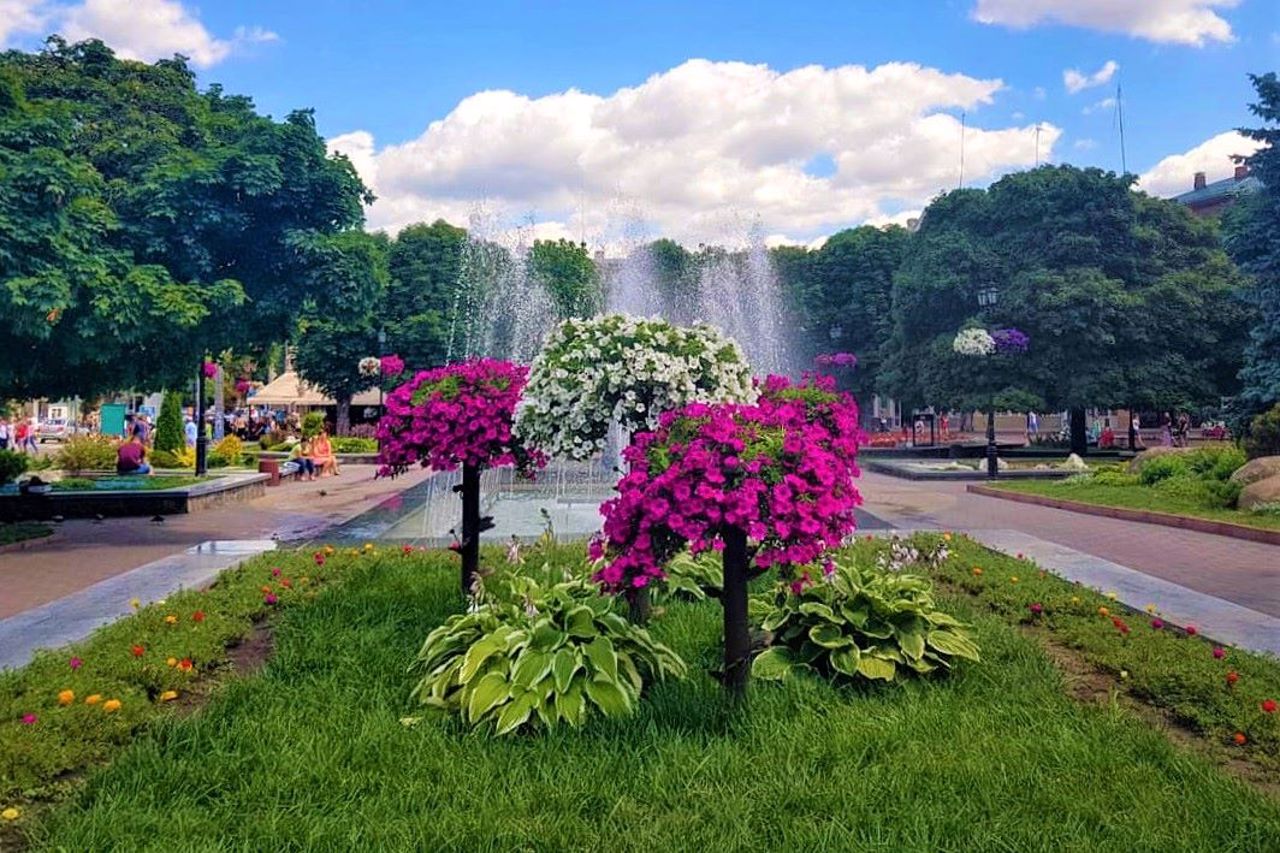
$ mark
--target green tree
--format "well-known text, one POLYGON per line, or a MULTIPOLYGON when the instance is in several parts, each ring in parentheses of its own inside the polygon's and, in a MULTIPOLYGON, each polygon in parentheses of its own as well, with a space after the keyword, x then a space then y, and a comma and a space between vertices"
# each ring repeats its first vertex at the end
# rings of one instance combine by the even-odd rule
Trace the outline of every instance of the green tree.
POLYGON ((884 349, 888 389, 908 403, 969 407, 984 400, 1022 401, 1022 406, 1072 410, 1073 448, 1083 450, 1085 408, 1137 404, 1170 408, 1215 400, 1231 392, 1249 312, 1241 297, 1241 277, 1222 251, 1214 223, 1193 218, 1183 206, 1131 191, 1131 177, 1067 166, 1048 166, 1004 177, 986 190, 961 190, 939 197, 925 212, 919 232, 911 238, 893 288, 892 329, 884 349), (949 348, 956 331, 968 324, 1019 328, 1031 337, 1031 351, 1018 359, 1001 359, 1001 370, 985 371, 949 348), (980 308, 978 295, 984 290, 997 294, 997 304, 980 308))
POLYGON ((535 240, 529 258, 530 274, 548 290, 560 318, 589 316, 597 311, 603 301, 600 277, 586 245, 563 239, 553 241, 535 240))
POLYGON ((182 453, 186 446, 181 394, 173 391, 167 391, 164 396, 156 425, 154 444, 155 449, 177 454, 182 453))
POLYGON ((299 250, 317 256, 305 265, 313 279, 305 282, 308 290, 332 295, 331 299, 321 302, 312 300, 303 305, 295 336, 294 362, 299 376, 319 388, 336 403, 336 434, 345 435, 349 432, 351 399, 356 393, 376 385, 379 380, 361 374, 357 365, 361 358, 376 354, 378 331, 388 278, 386 264, 388 244, 385 236, 357 231, 310 239, 299 250))
POLYGON ((405 227, 390 244, 388 259, 389 277, 383 315, 387 351, 398 354, 410 369, 425 369, 445 363, 449 343, 450 321, 457 296, 463 252, 467 239, 467 232, 442 220, 429 224, 421 223, 405 227))
POLYGON ((684 322, 691 316, 697 296, 698 279, 696 266, 692 254, 676 241, 662 237, 644 247, 651 260, 655 284, 663 305, 671 313, 673 321, 684 322))
POLYGON ((1253 176, 1261 180, 1262 188, 1241 198, 1224 216, 1225 245, 1232 257, 1251 278, 1249 297, 1257 311, 1257 320, 1251 330, 1244 365, 1240 375, 1243 385, 1234 407, 1241 423, 1280 400, 1280 143, 1280 79, 1273 73, 1250 76, 1259 98, 1249 109, 1262 120, 1262 128, 1242 128, 1241 132, 1263 143, 1263 147, 1244 160, 1253 176))
POLYGON ((282 123, 257 114, 248 98, 225 95, 217 85, 198 92, 192 72, 181 58, 149 64, 119 59, 98 40, 69 45, 56 37, 38 54, 0 53, 0 282, 0 395, 89 395, 103 389, 158 387, 187 378, 204 352, 261 350, 280 338, 295 320, 303 302, 328 303, 334 294, 298 289, 315 255, 298 250, 299 243, 361 226, 363 203, 372 199, 347 160, 329 156, 309 111, 293 112, 282 123))

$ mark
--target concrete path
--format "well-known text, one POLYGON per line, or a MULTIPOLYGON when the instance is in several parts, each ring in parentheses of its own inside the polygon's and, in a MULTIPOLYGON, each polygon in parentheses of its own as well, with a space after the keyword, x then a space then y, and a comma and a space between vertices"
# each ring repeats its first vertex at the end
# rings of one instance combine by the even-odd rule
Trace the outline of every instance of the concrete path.
POLYGON ((916 482, 865 472, 859 483, 865 502, 862 509, 898 527, 964 530, 1013 530, 1039 538, 1249 609, 1280 617, 1280 547, 1191 531, 1097 517, 965 493, 965 483, 916 482))
POLYGON ((375 466, 347 465, 340 476, 324 478, 314 482, 291 482, 268 489, 265 497, 192 514, 168 516, 163 524, 142 518, 67 521, 57 526, 57 540, 22 551, 0 554, 0 619, 63 597, 143 565, 183 552, 203 542, 223 540, 307 540, 361 513, 428 476, 426 471, 413 471, 395 480, 373 480, 375 466))

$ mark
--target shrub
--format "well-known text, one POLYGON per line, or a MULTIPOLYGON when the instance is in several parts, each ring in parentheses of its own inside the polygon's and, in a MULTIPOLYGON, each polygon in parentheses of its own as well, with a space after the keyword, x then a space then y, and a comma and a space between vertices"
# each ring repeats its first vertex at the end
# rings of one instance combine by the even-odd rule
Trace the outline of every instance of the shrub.
POLYGON ((919 576, 861 568, 849 557, 827 564, 824 579, 811 582, 802 579, 780 586, 771 603, 762 607, 761 627, 772 634, 772 645, 752 662, 752 675, 768 679, 781 679, 798 670, 815 670, 830 677, 893 681, 900 671, 922 673, 951 668, 955 657, 978 661, 980 652, 961 622, 935 608, 931 581, 919 576))
POLYGON ((29 463, 29 459, 25 454, 6 450, 0 450, 0 485, 10 483, 27 470, 29 463))
POLYGON ((1206 489, 1205 500, 1208 505, 1213 508, 1232 508, 1236 506, 1240 495, 1244 487, 1244 483, 1228 480, 1214 480, 1205 484, 1206 489))
POLYGON ((705 551, 695 556, 686 551, 682 551, 668 562, 665 568, 666 575, 663 585, 664 591, 687 599, 702 600, 709 596, 719 597, 723 587, 723 568, 719 553, 714 551, 705 551))
POLYGON ((378 449, 377 439, 346 436, 338 436, 331 439, 331 444, 335 452, 344 453, 376 453, 378 449))
POLYGON ((310 412, 302 418, 301 429, 303 437, 311 438, 317 435, 324 427, 325 422, 324 415, 319 412, 310 412))
POLYGON ((1280 455, 1280 403, 1268 411, 1255 417, 1250 424, 1245 442, 1245 449, 1249 458, 1254 458, 1271 455, 1280 455))
POLYGON ((427 709, 448 715, 456 714, 473 727, 490 726, 498 736, 527 726, 581 725, 596 710, 608 717, 624 716, 634 709, 646 680, 685 675, 685 665, 672 650, 652 640, 646 630, 632 624, 613 610, 611 600, 600 596, 589 582, 578 580, 542 588, 526 577, 522 602, 490 601, 465 614, 454 615, 428 635, 414 668, 427 672, 411 694, 427 709))
POLYGON ((1090 482, 1095 485, 1108 486, 1135 486, 1141 484, 1140 476, 1128 474, 1120 470, 1102 470, 1094 475, 1090 482))
POLYGON ((116 459, 117 441, 108 436, 102 435, 79 435, 68 438, 63 444, 56 456, 57 467, 73 474, 89 470, 114 470, 116 459))
POLYGON ((277 446, 285 444, 288 438, 287 433, 280 429, 273 429, 259 436, 258 443, 262 450, 272 450, 277 446))
POLYGON ((1162 480, 1187 474, 1187 461, 1184 454, 1170 454, 1152 458, 1143 463, 1139 473, 1139 477, 1144 485, 1154 485, 1162 480))
POLYGON ((175 452, 158 449, 151 453, 151 461, 154 466, 160 468, 193 468, 195 464, 195 452, 193 448, 184 447, 175 452))
POLYGON ((225 460, 225 465, 235 465, 240 462, 243 451, 243 443, 236 435, 227 435, 215 445, 210 456, 217 456, 225 460))
POLYGON ((1231 474, 1246 463, 1247 457, 1241 449, 1231 445, 1214 447, 1204 447, 1186 455, 1187 469, 1203 478, 1222 481, 1230 478, 1231 474))
POLYGON ((154 440, 154 448, 158 451, 167 451, 172 454, 177 454, 186 448, 185 432, 181 406, 181 395, 171 391, 165 393, 157 421, 154 440))

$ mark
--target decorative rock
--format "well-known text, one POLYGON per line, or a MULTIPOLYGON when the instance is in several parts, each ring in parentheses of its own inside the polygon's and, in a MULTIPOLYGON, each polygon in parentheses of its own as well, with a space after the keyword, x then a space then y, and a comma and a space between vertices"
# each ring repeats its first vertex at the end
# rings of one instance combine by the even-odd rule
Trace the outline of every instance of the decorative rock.
POLYGON ((1198 448, 1184 447, 1173 447, 1159 446, 1150 448, 1141 452, 1128 463, 1127 472, 1131 474, 1139 473, 1143 465, 1152 459, 1165 455, 1194 452, 1198 448))
POLYGON ((1280 474, 1253 483, 1245 487, 1240 494, 1237 505, 1239 509, 1246 511, 1265 504, 1280 503, 1280 474))
POLYGON ((1081 472, 1089 471, 1089 467, 1079 455, 1075 453, 1071 453, 1063 463, 1058 467, 1062 470, 1081 472))
POLYGON ((1233 473, 1230 479, 1246 486, 1256 482, 1274 477, 1280 476, 1280 456, 1267 456, 1253 459, 1233 473))

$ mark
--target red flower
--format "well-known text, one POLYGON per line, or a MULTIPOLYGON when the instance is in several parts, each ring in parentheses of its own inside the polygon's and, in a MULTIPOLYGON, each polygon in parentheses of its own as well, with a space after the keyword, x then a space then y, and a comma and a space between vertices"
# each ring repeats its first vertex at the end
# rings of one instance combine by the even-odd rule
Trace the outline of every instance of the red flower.
POLYGON ((143 656, 145 652, 145 648, 140 645, 133 645, 131 648, 131 653, 135 658, 139 658, 143 656))
POLYGON ((1245 735, 1241 732, 1236 732, 1233 737, 1233 740, 1236 745, 1242 746, 1247 743, 1247 739, 1245 735))
POLYGON ((1221 647, 1215 647, 1212 652, 1214 659, 1221 659, 1225 657, 1225 650, 1221 647))
POLYGON ((1187 635, 1192 636, 1196 636, 1199 630, 1193 625, 1187 625, 1184 629, 1187 635))
POLYGON ((1239 679, 1239 674, 1235 671, 1229 671, 1226 676, 1226 680, 1229 685, 1234 685, 1239 679))
POLYGON ((325 555, 321 552, 316 552, 314 555, 314 561, 317 566, 323 566, 325 563, 325 555))
POLYGON ((21 719, 22 724, 30 726, 35 724, 38 720, 38 718, 35 714, 27 713, 21 719))
POLYGON ((177 667, 184 672, 189 672, 193 667, 193 661, 189 658, 183 658, 178 662, 177 667))
POLYGON ((453 542, 448 546, 450 550, 461 553, 462 547, 461 542, 453 542))
POLYGON ((1039 603, 1033 603, 1028 606, 1032 614, 1038 616, 1042 614, 1043 610, 1043 606, 1039 603))
POLYGON ((1277 708, 1277 702, 1273 699, 1266 699, 1261 704, 1261 710, 1266 713, 1271 714, 1276 712, 1277 708))
POLYGON ((288 589, 292 589, 292 583, 291 579, 286 577, 286 578, 281 579, 280 584, 283 588, 288 589))
POLYGON ((413 546, 407 544, 403 546, 402 550, 405 555, 411 554, 414 550, 413 546))
POLYGON ((198 610, 193 613, 192 617, 193 621, 199 623, 205 621, 205 612, 198 610))
POLYGON ((1164 627, 1164 623, 1162 619, 1156 618, 1151 621, 1151 627, 1156 630, 1160 630, 1164 627))
POLYGON ((263 601, 267 605, 274 605, 279 601, 276 595, 272 593, 267 593, 264 597, 263 601))
POLYGON ((1122 634, 1129 634, 1130 629, 1124 621, 1117 617, 1112 617, 1113 626, 1122 634))
POLYGON ((281 569, 277 567, 271 568, 271 573, 273 577, 279 577, 281 574, 281 569))

